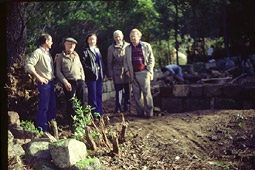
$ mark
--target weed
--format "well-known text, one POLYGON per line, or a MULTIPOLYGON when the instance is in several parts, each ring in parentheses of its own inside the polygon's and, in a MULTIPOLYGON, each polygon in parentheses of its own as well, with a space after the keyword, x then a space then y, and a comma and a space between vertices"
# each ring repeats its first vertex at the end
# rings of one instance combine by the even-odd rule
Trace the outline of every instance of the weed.
POLYGON ((37 127, 40 129, 35 128, 34 123, 34 122, 27 120, 23 121, 25 120, 21 120, 20 125, 23 129, 24 130, 32 132, 39 133, 41 135, 43 135, 43 132, 41 127, 37 127))
MULTIPOLYGON (((71 117, 73 118, 73 121, 74 133, 75 139, 81 141, 86 137, 86 133, 85 128, 87 125, 91 125, 93 117, 91 111, 96 108, 91 108, 91 106, 87 105, 85 109, 82 107, 80 102, 75 96, 71 99, 73 102, 76 115, 71 117)), ((97 137, 99 135, 95 132, 91 135, 93 135, 93 137, 97 137)), ((101 115, 98 113, 94 113, 95 118, 101 115)))
POLYGON ((230 168, 231 165, 230 164, 226 164, 219 161, 216 161, 216 165, 221 167, 230 168))

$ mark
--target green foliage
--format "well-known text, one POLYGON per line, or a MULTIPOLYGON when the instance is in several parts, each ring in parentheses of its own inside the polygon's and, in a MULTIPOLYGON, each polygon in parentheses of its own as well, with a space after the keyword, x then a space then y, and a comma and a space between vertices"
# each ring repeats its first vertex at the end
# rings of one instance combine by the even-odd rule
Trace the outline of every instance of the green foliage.
POLYGON ((27 120, 23 121, 25 120, 21 120, 20 125, 22 128, 24 130, 37 133, 40 133, 40 135, 43 135, 43 132, 41 127, 38 128, 40 129, 39 131, 36 127, 35 129, 34 122, 27 120))
POLYGON ((219 161, 216 161, 216 165, 220 166, 221 167, 230 168, 231 165, 230 164, 226 164, 219 161))
MULTIPOLYGON (((84 109, 81 105, 80 101, 75 96, 71 99, 73 102, 74 106, 76 115, 71 117, 73 118, 74 133, 75 139, 82 141, 86 136, 86 133, 85 128, 87 125, 91 125, 92 117, 92 115, 91 110, 95 108, 91 108, 91 106, 87 105, 88 106, 84 109)), ((99 113, 95 113, 94 116, 97 117, 101 115, 99 113)), ((93 137, 97 137, 98 135, 95 131, 93 137)))
MULTIPOLYGON (((122 30, 125 36, 125 40, 129 41, 129 33, 131 29, 136 28, 140 29, 143 35, 141 40, 154 43, 155 54, 159 54, 156 62, 156 66, 161 66, 160 62, 165 64, 170 62, 171 51, 175 46, 175 32, 177 29, 177 38, 180 45, 179 51, 185 54, 186 49, 194 44, 197 39, 211 38, 219 42, 212 43, 216 46, 215 50, 216 58, 220 58, 225 57, 223 39, 219 39, 223 34, 223 23, 221 22, 223 14, 223 4, 221 0, 199 0, 195 1, 187 0, 178 0, 174 1, 164 0, 145 0, 123 1, 84 1, 68 1, 62 2, 58 1, 40 2, 32 2, 20 3, 19 11, 8 10, 8 16, 12 16, 12 23, 21 24, 12 29, 8 29, 8 38, 9 47, 18 39, 11 39, 21 33, 23 26, 25 26, 24 31, 21 37, 23 43, 21 48, 26 48, 26 55, 29 55, 36 48, 35 41, 41 33, 46 32, 52 35, 54 43, 51 50, 52 57, 63 50, 63 39, 68 36, 76 38, 78 42, 76 49, 80 54, 86 43, 85 38, 88 33, 95 32, 98 34, 98 45, 103 56, 106 56, 109 45, 113 42, 112 33, 117 29, 122 30), (19 15, 21 11, 25 13, 24 18, 19 15), (158 42, 165 41, 170 43, 170 45, 158 42)), ((235 40, 229 41, 232 50, 236 50, 234 54, 238 54, 237 46, 239 45, 238 37, 244 35, 255 38, 254 30, 253 17, 248 16, 248 12, 254 11, 255 6, 253 1, 227 1, 228 31, 228 37, 235 40), (243 24, 243 18, 247 19, 245 24, 243 24)), ((209 47, 205 44, 205 50, 209 47)))

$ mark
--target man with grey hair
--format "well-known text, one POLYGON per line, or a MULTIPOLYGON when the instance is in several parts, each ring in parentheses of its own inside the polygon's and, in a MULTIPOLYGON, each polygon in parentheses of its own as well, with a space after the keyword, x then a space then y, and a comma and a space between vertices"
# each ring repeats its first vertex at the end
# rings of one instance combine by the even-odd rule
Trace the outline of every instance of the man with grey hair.
POLYGON ((144 115, 144 111, 146 114, 147 118, 151 118, 153 115, 153 99, 151 94, 150 83, 150 82, 153 78, 153 68, 155 63, 154 58, 154 57, 151 46, 149 43, 141 41, 142 34, 141 33, 138 29, 133 29, 130 33, 130 38, 131 44, 126 47, 125 52, 124 64, 126 75, 131 78, 133 92, 135 100, 137 113, 139 117, 145 116, 144 115))
POLYGON ((125 48, 130 44, 123 40, 124 36, 121 30, 115 30, 113 34, 114 43, 108 48, 107 62, 108 66, 108 74, 111 80, 113 80, 115 88, 116 94, 115 109, 115 113, 120 113, 122 109, 121 110, 121 105, 123 96, 124 94, 124 110, 125 112, 130 111, 129 92, 129 78, 125 75, 124 68, 124 62, 125 48))

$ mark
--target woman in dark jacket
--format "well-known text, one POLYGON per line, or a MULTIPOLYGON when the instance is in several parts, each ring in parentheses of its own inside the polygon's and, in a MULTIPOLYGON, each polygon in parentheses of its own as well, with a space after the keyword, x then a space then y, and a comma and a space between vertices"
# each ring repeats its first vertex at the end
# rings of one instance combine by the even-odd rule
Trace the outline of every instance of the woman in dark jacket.
POLYGON ((103 116, 102 103, 102 88, 103 72, 103 68, 102 57, 100 52, 96 45, 97 43, 97 38, 96 34, 89 34, 86 39, 87 47, 83 50, 83 54, 81 56, 81 62, 83 66, 85 74, 85 79, 88 89, 88 103, 93 109, 95 106, 95 110, 92 111, 92 113, 96 112, 103 116))

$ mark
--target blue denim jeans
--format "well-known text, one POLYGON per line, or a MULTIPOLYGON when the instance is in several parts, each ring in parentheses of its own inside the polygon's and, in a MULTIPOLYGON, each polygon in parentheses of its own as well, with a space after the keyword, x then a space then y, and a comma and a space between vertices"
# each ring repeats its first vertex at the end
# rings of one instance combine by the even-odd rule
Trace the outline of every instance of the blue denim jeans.
POLYGON ((50 81, 46 84, 43 84, 43 86, 40 82, 36 82, 38 83, 39 97, 39 108, 38 112, 37 117, 36 127, 40 130, 40 126, 42 128, 43 132, 46 132, 48 128, 48 122, 52 121, 51 120, 56 118, 56 98, 54 88, 54 81, 50 81))
POLYGON ((96 109, 92 110, 92 113, 96 112, 100 114, 102 116, 103 116, 102 103, 102 82, 101 78, 96 81, 86 81, 86 82, 88 89, 88 106, 89 104, 92 108, 96 107, 94 108, 96 109))
POLYGON ((116 93, 115 110, 115 112, 120 111, 121 111, 121 105, 123 96, 124 94, 124 109, 125 111, 129 111, 129 84, 127 83, 123 84, 114 84, 116 93))

